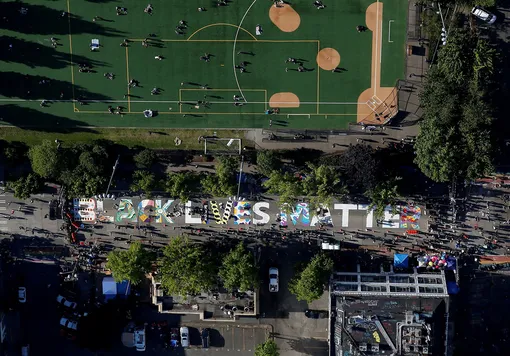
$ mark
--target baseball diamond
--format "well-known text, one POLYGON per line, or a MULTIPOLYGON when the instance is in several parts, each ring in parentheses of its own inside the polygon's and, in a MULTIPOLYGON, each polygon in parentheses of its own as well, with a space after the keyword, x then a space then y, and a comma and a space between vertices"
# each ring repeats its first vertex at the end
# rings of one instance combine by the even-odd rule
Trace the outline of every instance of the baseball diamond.
POLYGON ((17 21, 10 21, 2 30, 2 42, 15 42, 3 56, 7 59, 2 68, 3 83, 0 100, 3 123, 26 127, 51 127, 208 128, 269 128, 269 122, 290 128, 345 129, 350 123, 383 124, 398 112, 396 82, 404 76, 407 2, 392 0, 379 1, 367 0, 324 1, 324 8, 315 6, 312 0, 297 0, 281 3, 264 0, 217 2, 198 0, 182 1, 152 0, 150 5, 139 0, 124 0, 120 9, 117 2, 101 1, 57 0, 52 1, 33 0, 26 2, 8 1, 5 7, 17 21), (29 109, 30 115, 12 118, 21 108, 29 109), (21 6, 27 9, 23 14, 18 12, 21 6))

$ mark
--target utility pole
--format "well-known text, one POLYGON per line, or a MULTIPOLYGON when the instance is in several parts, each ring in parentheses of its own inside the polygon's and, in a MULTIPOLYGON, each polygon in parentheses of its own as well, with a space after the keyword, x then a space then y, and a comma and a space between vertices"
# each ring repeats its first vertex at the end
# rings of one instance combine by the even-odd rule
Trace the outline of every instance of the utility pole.
POLYGON ((118 156, 113 167, 112 175, 111 175, 110 179, 105 195, 107 196, 113 179, 115 172, 119 162, 120 156, 119 154, 118 156))
POLYGON ((239 174, 238 186, 237 195, 237 199, 239 199, 240 195, 241 182, 242 178, 243 167, 244 159, 244 154, 243 156, 242 154, 241 159, 239 174))

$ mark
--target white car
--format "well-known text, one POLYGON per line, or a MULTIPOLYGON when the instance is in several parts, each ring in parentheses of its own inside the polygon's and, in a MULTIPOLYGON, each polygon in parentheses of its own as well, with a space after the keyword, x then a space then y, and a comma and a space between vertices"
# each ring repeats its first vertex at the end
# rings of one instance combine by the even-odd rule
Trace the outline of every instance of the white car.
POLYGON ((496 21, 497 17, 493 14, 482 8, 478 6, 475 6, 471 11, 472 14, 476 17, 483 21, 489 23, 487 24, 492 24, 496 21))
POLYGON ((20 303, 25 303, 26 301, 26 288, 24 287, 19 287, 18 290, 18 299, 20 303))
POLYGON ((134 332, 134 339, 136 351, 145 351, 146 349, 145 326, 137 329, 134 332))
POLYGON ((66 298, 61 295, 59 295, 56 300, 57 300, 58 303, 70 309, 76 309, 77 307, 77 303, 67 300, 66 298))
POLYGON ((272 292, 278 292, 279 290, 279 273, 278 268, 272 267, 270 268, 269 269, 269 291, 272 292))
POLYGON ((67 318, 66 317, 62 317, 60 320, 60 325, 68 329, 76 331, 78 328, 78 322, 67 318))
POLYGON ((181 346, 185 348, 188 347, 189 347, 189 331, 187 327, 182 327, 180 328, 181 342, 181 346))

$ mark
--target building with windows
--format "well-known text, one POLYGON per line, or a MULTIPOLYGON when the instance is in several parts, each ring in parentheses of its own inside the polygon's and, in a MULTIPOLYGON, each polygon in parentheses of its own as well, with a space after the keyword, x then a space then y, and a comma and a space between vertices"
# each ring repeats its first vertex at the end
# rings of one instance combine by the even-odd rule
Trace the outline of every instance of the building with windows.
POLYGON ((444 271, 429 273, 420 273, 415 269, 410 273, 395 273, 392 265, 389 272, 381 271, 377 273, 362 272, 358 264, 356 272, 336 272, 331 276, 330 287, 330 356, 373 355, 450 355, 449 345, 452 327, 449 315, 450 303, 444 271))

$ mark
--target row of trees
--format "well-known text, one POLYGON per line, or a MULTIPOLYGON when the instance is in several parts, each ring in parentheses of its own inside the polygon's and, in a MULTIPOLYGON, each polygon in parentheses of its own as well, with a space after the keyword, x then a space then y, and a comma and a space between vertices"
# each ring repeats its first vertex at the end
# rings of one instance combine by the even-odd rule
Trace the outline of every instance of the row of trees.
MULTIPOLYGON (((290 159, 280 152, 272 151, 258 151, 255 157, 246 157, 250 161, 256 164, 256 171, 251 173, 254 178, 264 178, 262 185, 268 193, 278 195, 283 210, 290 210, 299 198, 305 197, 314 208, 330 203, 332 199, 342 199, 348 195, 363 197, 371 202, 376 209, 376 215, 380 216, 387 204, 395 204, 399 189, 395 178, 396 174, 384 160, 384 154, 364 145, 356 145, 337 155, 323 157, 320 152, 298 152, 290 159)), ((32 172, 10 183, 10 187, 18 198, 23 199, 40 190, 44 181, 52 181, 65 185, 67 197, 85 196, 93 196, 106 188, 116 154, 108 153, 116 151, 109 142, 95 142, 91 144, 75 144, 64 147, 57 142, 45 141, 39 145, 31 147, 28 152, 32 172)), ((149 196, 156 191, 163 191, 176 198, 186 202, 194 194, 206 194, 218 197, 228 197, 236 194, 240 161, 236 156, 217 157, 214 174, 194 172, 190 170, 166 173, 160 173, 154 168, 159 159, 154 150, 145 149, 132 157, 135 168, 129 181, 129 189, 134 193, 143 193, 149 196)), ((16 151, 4 149, 4 155, 16 156, 16 151)), ((260 182, 250 190, 258 190, 260 182)))
POLYGON ((111 270, 116 280, 128 280, 135 285, 141 283, 149 272, 156 272, 162 285, 167 292, 174 295, 195 295, 205 290, 209 290, 220 284, 230 290, 238 289, 244 291, 252 289, 258 286, 258 272, 253 255, 242 242, 225 254, 216 255, 213 251, 206 250, 203 245, 194 243, 186 237, 174 237, 163 250, 163 254, 159 259, 150 251, 144 248, 140 242, 133 242, 128 250, 114 250, 108 256, 107 268, 111 270))
POLYGON ((366 145, 355 145, 338 155, 319 159, 314 162, 307 162, 304 167, 295 167, 283 164, 276 151, 259 151, 257 155, 257 169, 269 178, 262 184, 270 194, 278 195, 282 210, 287 211, 291 210, 300 197, 306 197, 313 211, 321 206, 330 204, 333 199, 342 199, 349 195, 363 197, 370 201, 370 208, 374 208, 376 219, 383 216, 385 207, 389 205, 395 207, 397 203, 398 187, 396 173, 390 165, 385 165, 381 153, 366 145))
POLYGON ((490 174, 493 170, 493 161, 494 149, 491 136, 494 118, 492 97, 497 85, 496 78, 499 72, 499 58, 496 49, 485 39, 463 29, 455 29, 449 33, 447 44, 439 52, 437 64, 429 69, 425 86, 421 96, 421 103, 423 110, 423 119, 421 123, 421 130, 416 143, 416 162, 421 171, 434 181, 443 182, 466 179, 471 180, 490 174))
MULTIPOLYGON (((186 237, 174 237, 163 250, 162 256, 158 259, 152 252, 144 248, 140 242, 133 242, 128 250, 117 249, 109 253, 108 257, 107 268, 111 270, 114 277, 117 281, 128 280, 135 285, 140 284, 149 272, 155 272, 164 289, 171 295, 193 295, 222 286, 229 290, 239 290, 243 291, 252 290, 259 286, 259 272, 252 252, 241 242, 224 254, 217 254, 211 249, 206 250, 202 244, 193 243, 186 237)), ((297 269, 296 275, 289 283, 289 290, 300 300, 311 302, 321 297, 333 268, 333 262, 331 258, 321 253, 315 256, 307 265, 297 269)))

